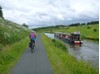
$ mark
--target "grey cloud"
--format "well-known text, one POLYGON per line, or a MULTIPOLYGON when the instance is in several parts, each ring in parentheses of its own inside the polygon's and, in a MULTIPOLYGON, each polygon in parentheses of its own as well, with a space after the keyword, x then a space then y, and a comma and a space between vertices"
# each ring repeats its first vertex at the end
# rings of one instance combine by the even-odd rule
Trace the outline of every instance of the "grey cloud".
POLYGON ((31 28, 33 24, 33 27, 45 26, 49 25, 64 24, 66 25, 71 23, 78 22, 82 22, 82 21, 84 22, 92 20, 98 20, 99 16, 99 6, 98 2, 100 1, 96 0, 80 0, 82 1, 78 0, 27 0, 29 1, 23 0, 13 0, 15 1, 11 0, 0 0, 0 4, 3 8, 4 17, 7 19, 9 19, 20 24, 25 23, 31 26, 31 28))

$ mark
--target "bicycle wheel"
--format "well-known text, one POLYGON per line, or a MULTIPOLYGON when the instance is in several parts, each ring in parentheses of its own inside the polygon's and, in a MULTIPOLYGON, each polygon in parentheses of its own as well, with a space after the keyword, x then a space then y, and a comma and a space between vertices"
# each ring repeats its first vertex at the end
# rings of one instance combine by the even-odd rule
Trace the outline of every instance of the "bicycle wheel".
POLYGON ((34 42, 31 47, 31 51, 33 54, 34 46, 34 42))

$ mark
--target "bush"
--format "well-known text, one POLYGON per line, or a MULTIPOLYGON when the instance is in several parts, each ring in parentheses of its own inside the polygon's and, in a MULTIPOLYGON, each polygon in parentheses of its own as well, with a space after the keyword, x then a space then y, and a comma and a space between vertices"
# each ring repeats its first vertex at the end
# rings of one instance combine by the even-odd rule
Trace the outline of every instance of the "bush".
POLYGON ((69 29, 69 27, 66 27, 66 29, 69 29))
POLYGON ((90 29, 89 25, 87 28, 88 29, 90 29))
POLYGON ((0 52, 3 48, 3 45, 1 43, 0 46, 0 52))
POLYGON ((52 42, 55 42, 57 40, 53 39, 52 38, 52 42))
POLYGON ((95 32, 98 30, 96 29, 92 30, 95 32))

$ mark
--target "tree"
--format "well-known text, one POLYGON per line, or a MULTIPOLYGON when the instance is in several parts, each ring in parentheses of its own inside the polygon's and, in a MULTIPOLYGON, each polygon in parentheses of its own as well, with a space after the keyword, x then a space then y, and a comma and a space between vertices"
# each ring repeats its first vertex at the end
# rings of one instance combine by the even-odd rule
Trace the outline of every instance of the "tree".
POLYGON ((2 7, 0 5, 0 17, 4 18, 3 17, 2 7))
POLYGON ((23 26, 28 28, 28 24, 27 26, 24 22, 23 25, 23 26))
POLYGON ((92 21, 87 23, 88 25, 99 24, 99 21, 92 21))
POLYGON ((79 26, 81 24, 79 23, 75 23, 73 24, 68 25, 70 26, 79 26))

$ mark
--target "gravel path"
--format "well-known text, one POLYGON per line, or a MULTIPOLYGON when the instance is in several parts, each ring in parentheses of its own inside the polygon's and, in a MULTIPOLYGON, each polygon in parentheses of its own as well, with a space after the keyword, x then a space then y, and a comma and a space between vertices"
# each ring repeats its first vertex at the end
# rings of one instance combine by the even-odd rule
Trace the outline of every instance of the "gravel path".
POLYGON ((29 48, 27 49, 26 50, 21 57, 18 62, 13 69, 12 68, 11 74, 53 74, 53 71, 49 62, 48 59, 45 49, 42 42, 41 41, 39 34, 37 37, 36 44, 35 48, 33 53, 32 54, 29 48))

